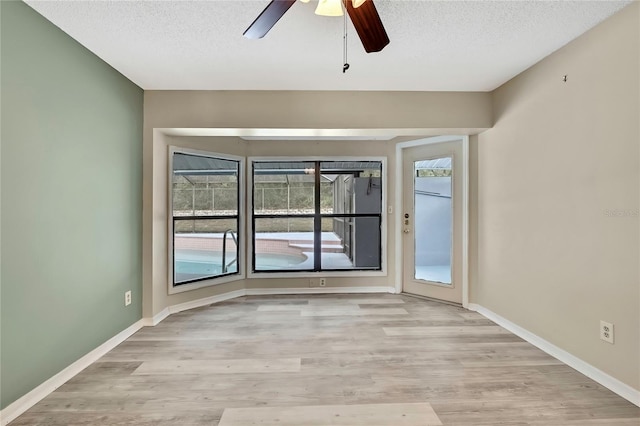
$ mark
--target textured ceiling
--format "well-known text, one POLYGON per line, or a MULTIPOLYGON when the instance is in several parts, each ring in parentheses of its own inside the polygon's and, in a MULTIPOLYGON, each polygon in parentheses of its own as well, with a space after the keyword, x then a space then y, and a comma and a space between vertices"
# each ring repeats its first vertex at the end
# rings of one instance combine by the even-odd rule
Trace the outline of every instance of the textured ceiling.
POLYGON ((366 54, 349 22, 348 60, 351 66, 347 74, 342 74, 342 18, 319 17, 314 14, 315 2, 295 4, 263 40, 248 40, 241 35, 269 1, 112 1, 26 0, 29 5, 141 87, 148 90, 389 90, 414 91, 487 91, 492 90, 616 12, 631 1, 416 1, 376 0, 375 4, 392 42, 380 53, 366 54))

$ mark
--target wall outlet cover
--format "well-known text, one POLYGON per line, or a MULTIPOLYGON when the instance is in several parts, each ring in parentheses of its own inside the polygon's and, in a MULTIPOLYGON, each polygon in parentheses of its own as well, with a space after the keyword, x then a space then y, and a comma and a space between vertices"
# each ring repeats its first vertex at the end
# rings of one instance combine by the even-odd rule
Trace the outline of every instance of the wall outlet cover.
POLYGON ((600 323, 600 339, 604 341, 609 343, 614 344, 614 325, 611 323, 606 322, 601 320, 600 323))

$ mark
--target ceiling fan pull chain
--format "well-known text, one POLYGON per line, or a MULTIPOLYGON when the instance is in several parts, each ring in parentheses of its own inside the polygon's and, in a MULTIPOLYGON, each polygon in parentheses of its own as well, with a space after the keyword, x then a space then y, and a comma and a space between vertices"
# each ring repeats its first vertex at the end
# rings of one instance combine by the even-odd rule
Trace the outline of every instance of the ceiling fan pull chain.
MULTIPOLYGON (((343 14, 344 20, 343 19, 344 25, 343 48, 343 75, 348 70, 350 66, 347 60, 347 21, 346 4, 343 3, 344 11, 345 13, 343 14)), ((349 1, 351 0, 344 0, 344 2, 349 1)))

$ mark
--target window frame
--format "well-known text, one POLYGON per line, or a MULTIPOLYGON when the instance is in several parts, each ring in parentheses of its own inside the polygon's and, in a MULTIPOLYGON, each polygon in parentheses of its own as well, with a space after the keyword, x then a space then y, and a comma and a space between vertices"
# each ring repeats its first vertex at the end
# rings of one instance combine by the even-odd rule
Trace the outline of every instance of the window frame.
MULTIPOLYGON (((387 266, 387 215, 388 211, 387 202, 387 157, 374 156, 333 156, 285 157, 279 156, 275 157, 261 156, 257 157, 247 157, 247 192, 248 200, 247 204, 246 225, 247 232, 246 244, 247 278, 286 278, 341 277, 379 277, 388 275, 387 266), (254 243, 255 239, 254 226, 254 163, 259 162, 343 162, 373 161, 381 163, 381 192, 380 233, 380 269, 351 269, 329 270, 300 270, 254 271, 254 243)), ((318 214, 317 212, 311 215, 295 215, 295 217, 315 217, 319 215, 321 220, 327 217, 356 217, 361 215, 355 214, 318 214)), ((364 214, 370 217, 377 216, 377 214, 364 214)))
MULTIPOLYGON (((168 294, 175 294, 198 289, 246 279, 245 267, 246 263, 245 252, 245 217, 246 211, 245 202, 246 196, 245 173, 246 158, 241 156, 174 146, 169 146, 167 182, 168 204, 167 216, 168 230, 167 240, 168 244, 168 261, 167 274, 168 294), (238 162, 238 189, 237 194, 238 198, 237 209, 237 258, 238 272, 202 278, 180 284, 175 284, 174 267, 175 263, 174 240, 173 191, 173 162, 174 154, 183 154, 213 158, 238 162)), ((193 216, 194 220, 201 219, 206 220, 209 216, 193 216)), ((229 219, 235 219, 235 216, 230 216, 229 219)))

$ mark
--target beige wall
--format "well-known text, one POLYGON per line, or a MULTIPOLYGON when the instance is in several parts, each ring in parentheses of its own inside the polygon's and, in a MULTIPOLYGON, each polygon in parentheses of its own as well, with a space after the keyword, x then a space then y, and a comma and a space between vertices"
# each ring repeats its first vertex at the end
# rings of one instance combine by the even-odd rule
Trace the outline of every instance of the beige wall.
POLYGON ((639 207, 640 183, 639 145, 639 4, 635 3, 501 87, 494 92, 495 127, 479 135, 477 164, 478 176, 478 200, 477 281, 473 293, 476 302, 563 349, 636 389, 640 389, 639 207), (615 324, 615 346, 599 340, 599 323, 601 319, 615 324), (569 76, 566 83, 562 81, 563 74, 569 76))
POLYGON ((154 128, 298 128, 325 129, 445 129, 474 128, 489 128, 493 122, 489 93, 449 92, 384 92, 242 91, 145 91, 145 126, 147 130, 154 128))
MULTIPOLYGON (((487 93, 341 92, 259 92, 145 91, 143 159, 143 308, 145 317, 153 316, 169 306, 242 288, 309 287, 308 279, 253 279, 171 295, 167 291, 167 153, 169 144, 247 156, 387 156, 387 173, 388 205, 393 199, 395 142, 406 139, 400 138, 390 141, 244 141, 235 137, 200 137, 168 136, 158 129, 199 129, 194 133, 205 133, 207 128, 229 129, 229 134, 256 129, 328 129, 347 136, 367 133, 370 128, 382 135, 408 136, 415 139, 423 135, 475 133, 492 125, 491 95, 487 93)), ((394 286, 394 224, 391 216, 387 221, 387 277, 330 278, 328 286, 394 286)))

